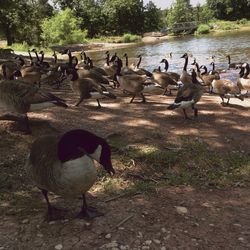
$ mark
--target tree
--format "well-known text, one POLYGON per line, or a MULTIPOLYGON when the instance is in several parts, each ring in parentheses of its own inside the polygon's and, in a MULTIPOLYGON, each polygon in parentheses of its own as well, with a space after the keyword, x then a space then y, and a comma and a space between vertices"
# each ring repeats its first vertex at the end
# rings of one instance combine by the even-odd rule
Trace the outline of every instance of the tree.
POLYGON ((81 20, 78 18, 76 18, 73 11, 67 8, 66 9, 57 13, 56 15, 49 19, 44 20, 41 25, 42 29, 42 37, 47 44, 57 44, 61 45, 66 44, 80 43, 84 42, 87 32, 86 30, 84 31, 81 30, 80 27, 81 20))
POLYGON ((192 7, 189 0, 176 0, 173 4, 168 12, 167 18, 167 22, 170 26, 174 24, 174 23, 189 22, 194 21, 194 19, 192 11, 192 7))
POLYGON ((147 32, 159 30, 160 27, 162 26, 161 13, 160 9, 157 8, 155 4, 151 1, 149 1, 149 3, 145 6, 144 15, 144 26, 143 28, 144 32, 147 32))

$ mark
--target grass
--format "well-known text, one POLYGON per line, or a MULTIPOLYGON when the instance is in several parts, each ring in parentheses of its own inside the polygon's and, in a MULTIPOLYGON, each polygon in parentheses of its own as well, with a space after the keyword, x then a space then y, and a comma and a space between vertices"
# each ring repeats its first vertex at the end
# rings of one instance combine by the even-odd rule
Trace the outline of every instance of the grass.
POLYGON ((206 34, 210 33, 210 26, 206 24, 200 24, 197 30, 197 34, 206 34))
POLYGON ((236 24, 238 23, 234 21, 230 21, 216 20, 218 21, 211 22, 210 21, 209 26, 213 28, 213 30, 220 30, 224 31, 229 30, 235 30, 240 28, 239 24, 236 24))
POLYGON ((15 43, 10 46, 7 46, 7 45, 3 48, 10 48, 14 50, 15 51, 23 52, 27 52, 30 48, 30 50, 34 48, 39 52, 39 51, 43 50, 45 54, 46 53, 53 53, 52 49, 51 49, 47 47, 46 48, 44 47, 39 47, 31 45, 31 46, 29 45, 25 42, 21 43, 15 43))
POLYGON ((125 34, 122 36, 102 36, 90 39, 87 39, 87 41, 88 43, 95 42, 115 43, 128 43, 137 42, 141 41, 141 36, 130 34, 125 34))

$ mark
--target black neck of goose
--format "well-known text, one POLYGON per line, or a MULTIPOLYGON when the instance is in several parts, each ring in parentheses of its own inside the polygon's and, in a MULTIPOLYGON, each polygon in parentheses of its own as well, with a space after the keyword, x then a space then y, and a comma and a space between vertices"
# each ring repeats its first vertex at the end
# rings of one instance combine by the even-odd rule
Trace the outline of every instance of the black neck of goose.
POLYGON ((128 56, 126 54, 125 59, 125 64, 127 68, 128 66, 128 56))
POLYGON ((33 57, 32 59, 32 56, 30 52, 30 50, 28 50, 29 58, 32 64, 33 57))
POLYGON ((205 65, 203 66, 204 72, 200 75, 204 75, 207 74, 207 67, 205 65))
POLYGON ((116 74, 117 76, 121 76, 121 71, 122 65, 120 59, 117 60, 117 65, 116 74))
POLYGON ((44 53, 42 53, 41 56, 40 62, 43 62, 44 60, 44 53))
POLYGON ((248 76, 250 72, 250 68, 248 63, 245 68, 246 68, 246 72, 243 77, 244 79, 248 79, 248 76))
POLYGON ((85 52, 83 52, 83 56, 85 61, 87 60, 87 57, 85 52))
POLYGON ((78 63, 78 60, 76 56, 73 56, 71 60, 71 65, 74 69, 78 63))
POLYGON ((88 57, 87 58, 88 63, 91 69, 92 67, 93 69, 93 64, 92 60, 88 57))
POLYGON ((69 64, 73 63, 72 62, 72 56, 71 51, 68 51, 69 64))
POLYGON ((169 66, 169 64, 167 60, 165 60, 165 70, 167 73, 169 66))
POLYGON ((231 58, 228 54, 228 63, 230 66, 231 60, 231 58))
POLYGON ((37 51, 33 52, 35 53, 37 60, 37 62, 41 62, 40 61, 37 51))
POLYGON ((107 66, 109 66, 109 62, 110 56, 108 52, 107 54, 106 58, 106 62, 107 66))
POLYGON ((194 69, 192 72, 192 82, 195 84, 199 84, 198 80, 197 79, 197 75, 194 69))
POLYGON ((186 56, 185 59, 185 63, 183 69, 185 71, 187 71, 188 60, 188 56, 186 56))
POLYGON ((7 79, 7 77, 6 68, 7 68, 5 64, 2 65, 2 70, 4 79, 8 80, 7 79))
POLYGON ((200 73, 200 71, 199 64, 197 63, 195 63, 196 68, 198 73, 200 73))
POLYGON ((56 53, 53 54, 54 58, 54 62, 56 65, 57 61, 57 57, 56 53))
POLYGON ((242 78, 244 75, 245 68, 243 67, 242 66, 239 73, 239 77, 242 78))
POLYGON ((215 71, 215 63, 214 62, 210 63, 212 64, 212 70, 215 71))
POLYGON ((137 64, 137 68, 139 68, 142 60, 142 58, 143 57, 139 56, 139 60, 137 64))

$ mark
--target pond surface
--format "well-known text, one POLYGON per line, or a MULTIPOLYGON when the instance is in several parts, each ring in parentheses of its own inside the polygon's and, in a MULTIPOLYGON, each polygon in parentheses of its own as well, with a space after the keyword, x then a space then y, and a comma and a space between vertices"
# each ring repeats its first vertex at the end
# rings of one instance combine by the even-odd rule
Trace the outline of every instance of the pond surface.
MULTIPOLYGON (((126 51, 129 57, 129 64, 130 64, 139 60, 135 57, 141 54, 143 56, 141 66, 151 71, 159 66, 164 67, 164 64, 160 64, 160 62, 163 58, 167 58, 169 61, 169 71, 181 72, 184 63, 184 59, 180 58, 186 51, 194 56, 189 59, 189 64, 193 62, 193 58, 195 57, 200 65, 205 64, 210 69, 211 67, 208 58, 215 54, 215 62, 217 68, 227 68, 227 62, 226 55, 231 54, 231 62, 250 62, 250 29, 247 30, 235 31, 216 33, 198 37, 194 36, 187 36, 179 38, 175 38, 156 44, 145 45, 113 50, 111 53, 117 52, 120 57, 122 57, 126 51), (170 52, 174 53, 172 59, 168 58, 170 52)), ((99 65, 103 64, 104 60, 99 60, 105 57, 104 52, 93 52, 90 54, 93 58, 96 64, 99 65)), ((233 80, 237 78, 238 71, 234 70, 231 70, 223 76, 233 80)))

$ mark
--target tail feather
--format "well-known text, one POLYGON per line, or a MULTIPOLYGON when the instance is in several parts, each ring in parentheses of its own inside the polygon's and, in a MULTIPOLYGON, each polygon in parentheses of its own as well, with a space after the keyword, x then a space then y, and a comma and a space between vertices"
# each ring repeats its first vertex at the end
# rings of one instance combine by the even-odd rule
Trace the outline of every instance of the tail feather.
POLYGON ((170 105, 169 105, 167 109, 169 110, 173 110, 179 107, 181 105, 179 105, 175 103, 174 103, 170 105))

